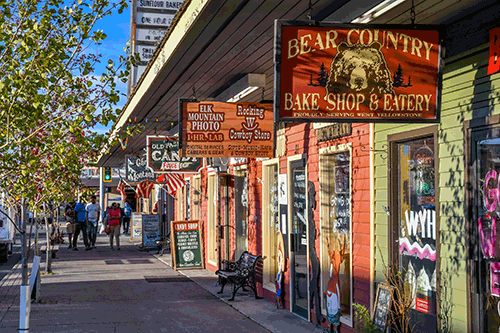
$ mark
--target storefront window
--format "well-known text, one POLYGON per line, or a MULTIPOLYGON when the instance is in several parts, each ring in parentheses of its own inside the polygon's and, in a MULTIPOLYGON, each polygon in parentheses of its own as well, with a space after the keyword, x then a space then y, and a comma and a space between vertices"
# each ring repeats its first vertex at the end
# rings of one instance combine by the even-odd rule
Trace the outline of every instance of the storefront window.
POLYGON ((351 240, 352 235, 351 204, 351 158, 349 150, 336 153, 332 153, 327 149, 322 152, 320 160, 321 174, 320 183, 321 217, 322 271, 322 290, 327 295, 323 299, 323 307, 328 315, 334 315, 340 307, 341 313, 341 321, 351 326, 352 320, 352 275, 351 240), (334 301, 340 297, 340 302, 334 301))
POLYGON ((436 283, 437 279, 436 260, 437 256, 436 249, 437 220, 436 213, 434 142, 433 136, 426 138, 397 143, 397 166, 398 177, 396 194, 398 207, 397 213, 398 229, 398 240, 396 244, 400 271, 402 272, 406 289, 410 291, 413 301, 410 311, 410 326, 413 332, 436 332, 437 321, 436 310, 436 283))
POLYGON ((248 237, 247 233, 248 217, 248 178, 246 170, 241 171, 236 171, 234 178, 234 185, 235 207, 235 232, 236 240, 235 259, 239 258, 244 251, 248 250, 248 237))
POLYGON ((280 231, 278 221, 278 208, 278 164, 275 163, 270 165, 264 165, 263 171, 264 179, 264 185, 263 194, 264 198, 263 215, 263 229, 263 233, 264 251, 263 255, 267 258, 264 264, 264 283, 272 287, 273 292, 274 290, 274 282, 277 276, 277 233, 280 231))
POLYGON ((479 248, 476 256, 479 260, 475 270, 479 273, 473 276, 475 283, 478 288, 479 322, 481 332, 499 332, 500 322, 500 305, 499 301, 500 293, 500 242, 497 242, 497 234, 500 212, 500 184, 499 180, 500 170, 500 139, 479 140, 476 144, 477 151, 476 194, 476 212, 477 234, 479 248))
POLYGON ((195 177, 193 180, 193 203, 192 216, 193 220, 199 220, 201 205, 201 197, 199 191, 201 191, 201 186, 200 188, 201 181, 201 177, 195 177))
POLYGON ((216 264, 217 257, 216 254, 216 246, 217 242, 216 235, 217 237, 216 228, 217 206, 217 188, 216 184, 217 178, 215 174, 213 174, 208 176, 208 214, 207 218, 208 224, 207 228, 208 240, 208 247, 207 249, 208 259, 212 264, 216 264))
POLYGON ((186 180, 185 191, 185 198, 186 216, 186 220, 191 220, 191 185, 190 180, 186 180))

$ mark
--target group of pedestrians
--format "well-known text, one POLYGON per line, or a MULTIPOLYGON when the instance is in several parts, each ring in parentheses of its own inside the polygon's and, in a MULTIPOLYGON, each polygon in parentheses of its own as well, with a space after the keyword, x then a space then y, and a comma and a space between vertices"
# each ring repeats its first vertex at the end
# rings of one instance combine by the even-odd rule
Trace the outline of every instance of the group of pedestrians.
MULTIPOLYGON (((69 245, 68 248, 78 252, 78 238, 81 231, 86 251, 94 249, 97 236, 98 222, 100 218, 101 210, 100 206, 96 202, 96 196, 91 196, 90 201, 86 206, 80 202, 76 203, 72 202, 67 205, 65 211, 65 215, 67 223, 67 229, 69 245)), ((115 250, 114 243, 116 239, 116 250, 120 250, 120 227, 122 223, 126 234, 128 233, 130 221, 131 211, 130 205, 126 201, 125 206, 122 210, 117 203, 113 203, 105 212, 103 222, 103 224, 109 228, 110 246, 111 250, 115 250)))
POLYGON ((65 214, 67 225, 67 229, 69 244, 69 249, 73 249, 74 251, 78 251, 77 242, 81 231, 84 240, 85 250, 89 250, 94 249, 97 236, 97 228, 101 210, 100 206, 96 202, 96 196, 91 196, 90 201, 86 206, 81 202, 76 203, 72 202, 66 207, 65 214))

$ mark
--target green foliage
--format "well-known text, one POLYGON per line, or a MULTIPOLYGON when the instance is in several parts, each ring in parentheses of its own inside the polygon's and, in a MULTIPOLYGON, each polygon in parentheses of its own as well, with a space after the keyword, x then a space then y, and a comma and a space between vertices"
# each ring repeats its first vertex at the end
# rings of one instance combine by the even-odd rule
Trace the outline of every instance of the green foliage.
POLYGON ((356 332, 369 333, 382 333, 382 330, 377 327, 372 320, 368 309, 364 306, 355 302, 353 305, 355 313, 356 332))
POLYGON ((126 55, 117 60, 102 61, 102 55, 96 52, 97 47, 106 37, 105 31, 95 29, 96 22, 114 11, 122 12, 127 6, 127 0, 94 0, 90 1, 70 0, 33 1, 29 0, 7 0, 0 3, 0 109, 0 191, 8 193, 18 203, 22 194, 27 200, 32 209, 47 201, 59 202, 74 195, 74 190, 81 185, 79 178, 83 167, 91 164, 100 153, 107 135, 96 134, 93 126, 117 121, 116 106, 122 96, 116 86, 117 80, 126 81, 134 59, 128 55, 129 49, 125 49, 126 55), (97 63, 107 63, 105 73, 96 74, 97 63))

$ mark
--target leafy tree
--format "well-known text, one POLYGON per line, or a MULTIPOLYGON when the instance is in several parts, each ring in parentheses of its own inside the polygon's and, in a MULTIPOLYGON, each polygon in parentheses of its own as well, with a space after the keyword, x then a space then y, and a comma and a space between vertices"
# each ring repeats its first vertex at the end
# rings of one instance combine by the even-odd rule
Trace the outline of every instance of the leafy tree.
MULTIPOLYGON (((42 202, 60 202, 78 186, 81 169, 96 158, 107 139, 107 134, 97 134, 94 128, 97 124, 107 125, 115 121, 121 110, 116 106, 120 99, 117 81, 126 82, 131 68, 137 59, 129 56, 129 47, 124 47, 124 54, 117 59, 107 61, 104 73, 96 75, 96 68, 104 57, 95 50, 107 36, 104 32, 95 28, 98 21, 116 11, 120 13, 127 7, 126 0, 109 1, 105 0, 48 0, 44 1, 28 0, 0 0, 1 15, 0 20, 0 122, 0 191, 7 193, 18 206, 24 197, 32 211, 39 210, 42 202)), ((125 135, 131 135, 135 128, 130 127, 125 135)))

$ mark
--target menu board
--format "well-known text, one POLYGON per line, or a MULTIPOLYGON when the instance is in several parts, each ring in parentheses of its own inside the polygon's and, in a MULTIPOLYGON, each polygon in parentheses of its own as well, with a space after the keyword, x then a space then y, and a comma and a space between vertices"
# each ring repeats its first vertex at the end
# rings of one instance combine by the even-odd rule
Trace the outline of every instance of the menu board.
POLYGON ((132 212, 131 217, 131 241, 138 241, 142 239, 142 217, 143 213, 139 212, 132 212))
POLYGON ((390 287, 384 284, 379 284, 377 289, 377 293, 374 307, 373 316, 373 321, 376 327, 382 331, 385 332, 392 300, 391 295, 390 287))
POLYGON ((160 224, 159 215, 155 214, 150 215, 144 214, 142 217, 142 243, 143 247, 155 247, 158 245, 156 241, 160 240, 160 224))
POLYGON ((172 221, 171 226, 172 261, 172 267, 175 269, 183 269, 204 268, 202 242, 200 228, 200 222, 197 220, 192 220, 188 221, 172 221))

